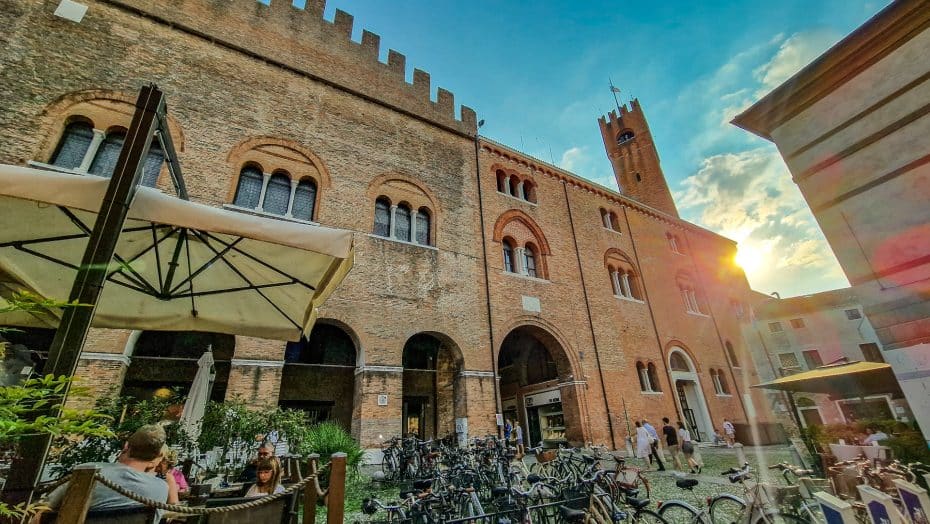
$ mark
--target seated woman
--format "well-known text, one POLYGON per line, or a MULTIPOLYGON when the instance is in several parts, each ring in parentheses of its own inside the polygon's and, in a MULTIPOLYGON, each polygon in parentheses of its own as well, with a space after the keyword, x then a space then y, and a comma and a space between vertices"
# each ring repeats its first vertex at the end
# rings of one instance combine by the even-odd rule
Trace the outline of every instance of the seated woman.
POLYGON ((188 483, 182 472, 176 468, 178 457, 176 451, 166 447, 163 450, 163 460, 155 469, 156 475, 160 478, 167 480, 167 476, 172 476, 176 484, 179 493, 188 491, 189 487, 188 483))
POLYGON ((275 457, 259 459, 256 465, 256 483, 246 492, 245 497, 260 497, 273 494, 282 493, 284 489, 280 482, 282 473, 280 463, 275 457))

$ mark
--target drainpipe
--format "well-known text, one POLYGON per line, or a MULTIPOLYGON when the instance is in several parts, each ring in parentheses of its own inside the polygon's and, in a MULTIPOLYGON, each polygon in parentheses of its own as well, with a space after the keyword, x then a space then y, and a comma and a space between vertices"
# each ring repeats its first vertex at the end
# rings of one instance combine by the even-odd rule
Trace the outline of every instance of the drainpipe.
MULTIPOLYGON (((474 146, 476 166, 476 176, 478 196, 480 226, 481 230, 481 241, 483 264, 485 280, 486 302, 490 348, 491 367, 493 374, 493 387, 497 413, 502 413, 502 402, 499 389, 497 362, 495 355, 495 343, 494 338, 492 308, 490 296, 489 271, 487 252, 482 190, 482 183, 480 170, 479 141, 479 136, 476 128, 476 133, 474 137, 474 146)), ((497 426, 498 437, 502 436, 502 426, 497 426)), ((483 125, 484 121, 480 120, 477 125, 478 129, 483 125)))
POLYGON ((607 416, 608 428, 611 440, 611 449, 617 449, 613 427, 613 417, 608 400, 602 367, 599 357, 599 352, 592 318, 592 314, 585 281, 581 258, 574 226, 573 215, 567 190, 567 186, 564 180, 562 180, 563 191, 568 212, 573 241, 581 280, 583 294, 587 311, 588 322, 592 337, 592 342, 604 400, 607 416))

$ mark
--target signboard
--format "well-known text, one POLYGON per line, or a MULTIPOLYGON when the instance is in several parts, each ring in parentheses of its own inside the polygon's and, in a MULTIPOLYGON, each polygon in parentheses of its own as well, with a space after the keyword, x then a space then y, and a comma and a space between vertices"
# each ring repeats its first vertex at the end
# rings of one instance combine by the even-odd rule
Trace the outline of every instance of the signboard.
POLYGON ((381 406, 387 406, 388 404, 388 395, 384 394, 379 394, 377 398, 378 405, 381 406))
POLYGON ((904 521, 894 504, 893 499, 888 495, 874 488, 863 485, 858 485, 857 488, 866 507, 870 519, 873 524, 904 524, 904 521))
POLYGON ((849 503, 832 495, 824 491, 820 491, 813 494, 813 495, 820 505, 827 524, 857 524, 854 509, 849 503))
POLYGON ((543 392, 527 396, 523 399, 526 407, 533 407, 559 403, 561 402, 560 390, 557 389, 549 391, 543 392))
POLYGON ((504 419, 502 414, 497 412, 496 417, 496 425, 499 426, 504 426, 504 419))
POLYGON ((912 483, 899 479, 894 479, 893 481, 899 493, 905 514, 909 519, 912 524, 930 524, 928 517, 930 514, 930 499, 928 496, 927 491, 912 483))

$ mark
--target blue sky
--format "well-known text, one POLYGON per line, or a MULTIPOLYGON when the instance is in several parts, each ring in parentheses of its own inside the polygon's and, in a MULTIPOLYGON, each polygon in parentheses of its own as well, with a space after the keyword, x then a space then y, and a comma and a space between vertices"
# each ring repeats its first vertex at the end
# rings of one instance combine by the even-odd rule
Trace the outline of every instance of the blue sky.
POLYGON ((740 242, 747 275, 754 289, 790 297, 849 285, 773 145, 729 124, 731 117, 776 86, 887 5, 887 1, 839 0, 708 2, 682 1, 647 2, 563 1, 508 2, 481 0, 461 2, 362 0, 328 0, 325 17, 331 20, 337 7, 355 16, 354 40, 360 40, 362 27, 381 35, 382 61, 391 47, 406 55, 409 81, 414 67, 430 72, 433 89, 443 87, 455 93, 457 103, 471 106, 486 123, 481 134, 616 190, 596 120, 614 106, 607 78, 620 88, 622 100, 638 97, 649 120, 665 173, 682 217, 740 242))

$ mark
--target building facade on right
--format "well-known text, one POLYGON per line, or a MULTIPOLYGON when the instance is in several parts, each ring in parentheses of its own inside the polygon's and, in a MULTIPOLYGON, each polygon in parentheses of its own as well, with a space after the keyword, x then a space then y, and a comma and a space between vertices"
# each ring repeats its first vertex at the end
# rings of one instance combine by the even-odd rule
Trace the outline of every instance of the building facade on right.
POLYGON ((891 364, 925 437, 930 441, 930 205, 930 82, 930 2, 923 0, 901 0, 889 5, 806 67, 734 119, 734 124, 775 143, 860 300, 883 348, 883 359, 891 364))
MULTIPOLYGON (((767 381, 820 367, 857 361, 884 362, 884 352, 875 332, 868 320, 863 315, 859 299, 853 289, 844 288, 814 294, 782 299, 756 293, 751 301, 753 315, 751 328, 755 333, 746 334, 747 346, 751 352, 762 380, 767 381)), ((795 419, 804 427, 815 425, 848 423, 860 420, 893 419, 907 423, 913 419, 907 401, 892 393, 845 399, 835 399, 825 394, 797 394, 793 398, 797 411, 795 419)), ((773 391, 768 393, 775 412, 780 413, 791 408, 782 393, 773 391)))

